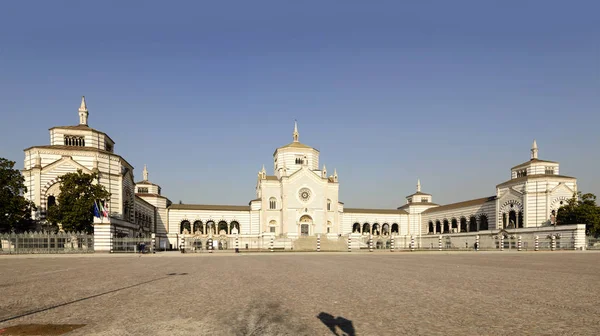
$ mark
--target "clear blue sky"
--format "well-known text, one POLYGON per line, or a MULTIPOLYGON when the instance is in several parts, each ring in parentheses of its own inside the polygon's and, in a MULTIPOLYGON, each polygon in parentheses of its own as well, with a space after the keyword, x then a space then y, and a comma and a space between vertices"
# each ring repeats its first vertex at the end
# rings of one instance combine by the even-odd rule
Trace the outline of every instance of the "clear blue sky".
POLYGON ((87 96, 91 126, 109 134, 117 143, 114 149, 135 167, 136 180, 141 179, 142 166, 147 163, 152 181, 163 186, 164 193, 174 202, 221 204, 246 204, 254 195, 257 172, 264 163, 271 174, 273 149, 292 141, 293 119, 299 119, 300 141, 321 150, 321 160, 331 172, 337 167, 340 180, 340 199, 349 207, 394 207, 404 204, 404 197, 414 191, 417 178, 438 204, 494 195, 496 185, 510 178, 510 167, 528 160, 532 140, 536 137, 542 159, 561 161, 561 174, 578 177, 579 189, 600 195, 600 182, 596 176, 600 165, 600 2, 592 1, 237 1, 3 1, 0 12, 0 155, 23 164, 23 148, 49 143, 48 127, 77 124, 80 95, 87 96))

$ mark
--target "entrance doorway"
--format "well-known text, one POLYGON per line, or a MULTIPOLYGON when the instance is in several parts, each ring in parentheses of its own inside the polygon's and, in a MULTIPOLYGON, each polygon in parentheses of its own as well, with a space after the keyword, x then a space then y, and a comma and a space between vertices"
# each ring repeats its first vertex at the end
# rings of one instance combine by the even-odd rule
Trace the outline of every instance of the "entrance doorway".
POLYGON ((313 222, 311 217, 307 215, 305 215, 300 218, 300 230, 301 236, 308 236, 310 233, 310 227, 313 222))

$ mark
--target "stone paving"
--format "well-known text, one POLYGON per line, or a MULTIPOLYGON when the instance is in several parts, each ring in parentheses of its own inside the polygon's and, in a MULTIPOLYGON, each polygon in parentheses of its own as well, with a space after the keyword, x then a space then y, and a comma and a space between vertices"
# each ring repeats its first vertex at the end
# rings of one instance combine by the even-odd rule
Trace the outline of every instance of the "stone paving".
POLYGON ((598 335, 600 321, 600 252, 549 252, 381 253, 275 253, 237 254, 225 253, 205 254, 107 255, 33 256, 0 256, 0 335, 35 327, 23 325, 41 324, 71 325, 67 335, 434 335, 494 335, 498 334, 573 335, 598 335))

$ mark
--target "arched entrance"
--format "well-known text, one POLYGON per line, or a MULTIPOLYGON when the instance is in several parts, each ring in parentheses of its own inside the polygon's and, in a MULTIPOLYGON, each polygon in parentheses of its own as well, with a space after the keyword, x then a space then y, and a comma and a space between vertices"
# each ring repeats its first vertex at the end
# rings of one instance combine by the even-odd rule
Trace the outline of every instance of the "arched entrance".
POLYGON ((301 236, 308 236, 310 233, 310 227, 312 226, 313 222, 312 218, 308 215, 304 215, 299 219, 300 225, 300 232, 301 236))

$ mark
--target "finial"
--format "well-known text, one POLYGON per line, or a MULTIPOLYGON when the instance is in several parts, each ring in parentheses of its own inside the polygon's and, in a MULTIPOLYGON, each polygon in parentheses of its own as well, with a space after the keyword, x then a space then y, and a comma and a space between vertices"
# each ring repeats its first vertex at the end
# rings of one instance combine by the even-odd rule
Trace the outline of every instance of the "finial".
POLYGON ((265 166, 263 163, 261 172, 264 172, 262 173, 266 172, 265 166))
POLYGON ((293 140, 294 142, 298 142, 299 140, 299 134, 297 124, 297 120, 295 120, 294 130, 293 135, 293 140))
POLYGON ((148 172, 146 164, 144 166, 143 175, 143 179, 144 181, 148 181, 148 172))
POLYGON ((82 96, 81 104, 79 110, 80 111, 87 111, 86 101, 85 100, 85 96, 82 96))
POLYGON ((417 184, 417 190, 415 191, 420 192, 421 190, 421 186, 420 179, 418 179, 417 184))
POLYGON ((534 139, 531 151, 531 159, 538 159, 538 147, 535 139, 534 139))
POLYGON ((88 116, 88 112, 86 103, 85 98, 85 96, 82 96, 81 104, 79 110, 80 121, 80 125, 87 125, 88 121, 87 122, 88 116))

